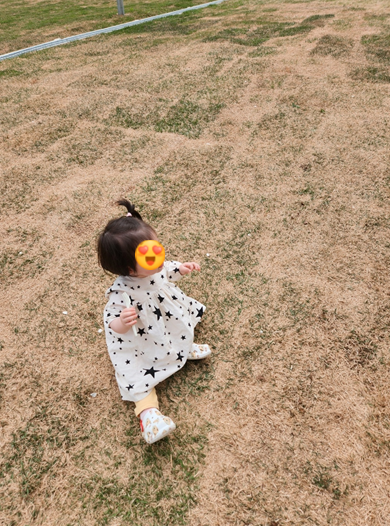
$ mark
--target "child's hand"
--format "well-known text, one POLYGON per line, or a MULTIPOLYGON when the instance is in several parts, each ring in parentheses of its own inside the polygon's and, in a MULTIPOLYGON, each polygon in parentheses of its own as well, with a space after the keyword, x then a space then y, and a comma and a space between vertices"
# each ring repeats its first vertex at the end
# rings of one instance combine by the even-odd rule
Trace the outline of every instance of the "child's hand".
POLYGON ((179 270, 179 271, 181 275, 185 275, 192 272, 194 270, 200 271, 200 267, 197 263, 193 262, 187 262, 180 265, 179 270))
POLYGON ((131 308, 127 308, 123 309, 120 315, 120 319, 123 325, 127 327, 129 327, 137 323, 138 316, 134 307, 129 307, 131 308))

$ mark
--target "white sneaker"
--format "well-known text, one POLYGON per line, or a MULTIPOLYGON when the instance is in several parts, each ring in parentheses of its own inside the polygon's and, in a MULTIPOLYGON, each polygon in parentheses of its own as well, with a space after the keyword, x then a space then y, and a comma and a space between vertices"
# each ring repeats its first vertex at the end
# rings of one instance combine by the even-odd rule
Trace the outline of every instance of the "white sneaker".
POLYGON ((193 344, 192 349, 188 356, 187 360, 199 360, 204 358, 210 355, 211 351, 208 345, 207 344, 203 345, 193 344))
POLYGON ((150 408, 142 413, 142 418, 140 418, 140 424, 142 435, 145 440, 149 445, 167 436, 176 429, 176 425, 169 417, 165 417, 157 408, 150 408))

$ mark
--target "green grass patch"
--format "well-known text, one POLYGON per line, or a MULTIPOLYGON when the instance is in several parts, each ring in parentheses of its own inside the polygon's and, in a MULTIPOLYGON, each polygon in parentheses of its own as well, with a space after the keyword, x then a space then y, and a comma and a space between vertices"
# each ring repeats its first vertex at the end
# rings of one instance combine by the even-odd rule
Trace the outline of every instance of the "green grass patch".
POLYGON ((217 21, 215 20, 197 21, 202 15, 202 11, 186 12, 179 16, 171 16, 153 21, 146 24, 142 24, 123 29, 119 32, 127 34, 146 34, 151 33, 181 35, 190 35, 214 25, 217 21))
POLYGON ((30 3, 19 0, 0 0, 0 51, 7 52, 38 44, 59 37, 70 36, 75 34, 107 27, 138 19, 146 18, 155 15, 184 8, 203 3, 203 1, 183 0, 155 0, 151 2, 124 2, 125 10, 125 16, 117 16, 117 2, 110 0, 85 0, 81 3, 77 0, 63 0, 59 2, 55 0, 49 0, 44 2, 30 3))
POLYGON ((206 125, 214 120, 224 106, 221 102, 202 104, 189 100, 183 97, 176 103, 171 105, 165 104, 153 109, 149 113, 145 110, 135 111, 131 108, 126 108, 117 107, 115 115, 112 119, 112 123, 128 128, 151 128, 158 132, 178 133, 187 137, 198 138, 206 125))
POLYGON ((363 80, 378 83, 390 83, 390 32, 387 30, 379 34, 375 35, 364 35, 361 39, 361 44, 364 46, 367 59, 371 62, 372 65, 354 69, 351 73, 352 78, 356 80, 363 80))
POLYGON ((333 467, 324 466, 318 463, 313 468, 311 462, 307 462, 304 471, 307 475, 311 476, 311 483, 320 490, 327 492, 336 501, 348 495, 349 490, 348 486, 342 487, 342 484, 337 479, 339 475, 338 472, 340 469, 335 460, 333 467))
POLYGON ((316 27, 321 27, 325 26, 327 21, 330 19, 334 18, 335 14, 328 14, 324 15, 314 15, 307 18, 302 22, 303 25, 307 24, 312 25, 316 27))
POLYGON ((223 40, 226 40, 236 44, 247 46, 258 46, 272 38, 280 36, 289 36, 301 32, 305 32, 311 30, 308 26, 304 28, 300 26, 295 26, 291 23, 263 22, 255 29, 249 29, 246 27, 236 27, 228 28, 218 32, 217 34, 209 36, 204 40, 211 42, 223 40))
POLYGON ((14 69, 8 69, 6 70, 0 71, 0 77, 4 77, 6 78, 11 77, 18 76, 22 74, 23 73, 19 71, 14 69))
POLYGON ((362 37, 361 42, 365 48, 366 54, 368 58, 374 58, 383 63, 390 64, 390 33, 383 33, 378 35, 367 35, 362 37))
POLYGON ((390 83, 390 72, 387 68, 379 67, 374 67, 370 66, 368 67, 356 68, 350 74, 353 79, 359 81, 367 81, 377 83, 390 83))
POLYGON ((156 132, 165 132, 178 133, 190 137, 198 137, 202 129, 202 125, 206 124, 215 119, 221 110, 225 105, 222 103, 210 103, 205 107, 187 100, 182 99, 176 104, 171 106, 165 118, 159 120, 155 125, 156 132))
POLYGON ((323 35, 318 41, 315 47, 310 53, 325 56, 329 55, 336 58, 347 55, 351 52, 353 45, 353 41, 349 39, 333 35, 323 35))
POLYGON ((361 334, 354 330, 349 335, 342 343, 344 349, 345 355, 352 367, 363 367, 369 365, 375 357, 377 353, 377 346, 370 337, 361 334))
POLYGON ((335 15, 316 15, 305 19, 301 24, 295 24, 291 22, 282 22, 265 20, 249 21, 242 22, 241 27, 233 27, 225 29, 213 35, 207 37, 205 41, 210 41, 227 40, 233 43, 248 46, 258 46, 272 38, 279 37, 288 37, 307 33, 319 25, 319 22, 324 25, 326 19, 335 15), (254 25, 256 22, 258 27, 253 29, 248 27, 254 25))
POLYGON ((387 24, 390 16, 390 13, 383 13, 379 14, 367 13, 364 17, 364 18, 368 23, 369 25, 374 26, 383 26, 387 24))
POLYGON ((258 57, 262 57, 270 55, 273 55, 277 53, 277 48, 271 47, 262 46, 249 53, 249 56, 254 58, 258 57))

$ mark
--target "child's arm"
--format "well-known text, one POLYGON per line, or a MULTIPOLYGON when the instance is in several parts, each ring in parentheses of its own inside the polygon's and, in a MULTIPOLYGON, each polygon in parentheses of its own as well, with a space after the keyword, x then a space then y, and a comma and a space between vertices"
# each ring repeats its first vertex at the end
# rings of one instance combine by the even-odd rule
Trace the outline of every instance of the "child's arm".
POLYGON ((185 275, 192 272, 193 270, 200 271, 200 265, 194 262, 187 262, 182 264, 181 264, 179 268, 179 271, 181 275, 185 275))
POLYGON ((129 308, 124 308, 121 312, 119 317, 117 317, 110 322, 109 327, 114 331, 119 334, 124 334, 129 331, 130 328, 137 323, 138 315, 137 316, 134 306, 129 308))
POLYGON ((187 274, 195 270, 199 271, 200 267, 197 263, 191 262, 182 263, 175 261, 166 261, 164 265, 166 269, 168 278, 169 280, 174 282, 180 280, 182 276, 187 274))

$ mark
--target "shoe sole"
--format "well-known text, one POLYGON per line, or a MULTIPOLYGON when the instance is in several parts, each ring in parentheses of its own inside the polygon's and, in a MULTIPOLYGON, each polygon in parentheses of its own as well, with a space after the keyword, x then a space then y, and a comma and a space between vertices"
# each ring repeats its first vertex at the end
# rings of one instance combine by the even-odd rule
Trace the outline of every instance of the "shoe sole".
POLYGON ((212 354, 211 351, 203 353, 201 356, 196 357, 192 357, 190 356, 186 359, 190 361, 201 360, 212 354))

